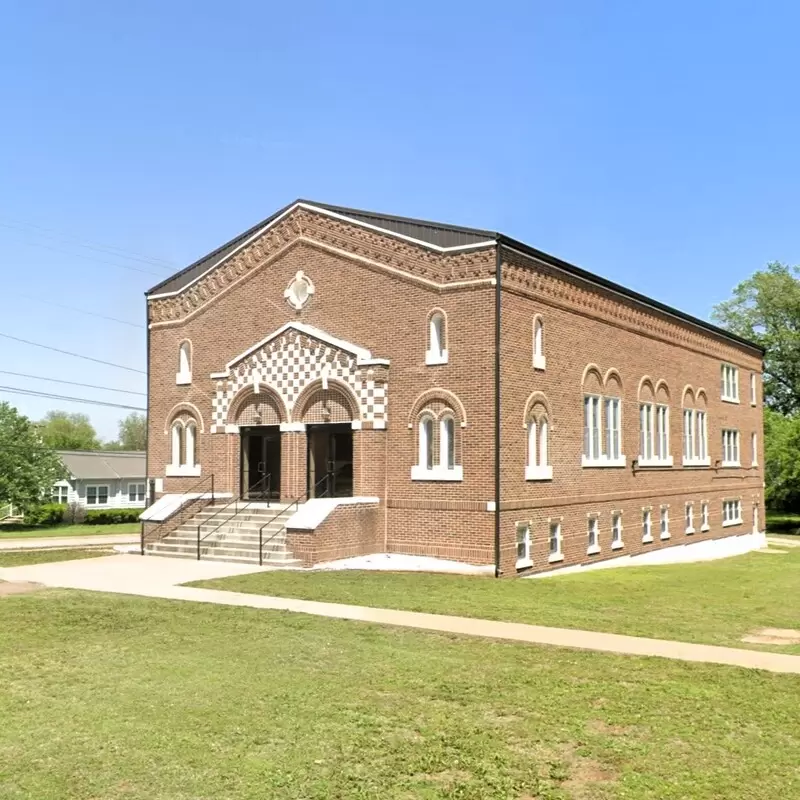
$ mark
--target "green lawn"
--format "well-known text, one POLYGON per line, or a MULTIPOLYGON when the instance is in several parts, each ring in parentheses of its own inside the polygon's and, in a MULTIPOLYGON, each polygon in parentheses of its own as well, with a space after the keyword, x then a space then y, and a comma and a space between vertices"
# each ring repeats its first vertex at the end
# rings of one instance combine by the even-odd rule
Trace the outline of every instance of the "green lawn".
POLYGON ((800 514, 776 512, 768 512, 766 519, 767 534, 783 534, 800 535, 800 514))
POLYGON ((0 567, 13 567, 27 565, 106 556, 114 554, 112 550, 98 548, 96 549, 72 549, 48 550, 4 551, 0 551, 0 567))
POLYGON ((0 796, 5 800, 277 800, 396 799, 436 798, 542 800, 769 800, 799 796, 800 678, 731 668, 572 651, 470 639, 286 613, 90 593, 50 590, 0 599, 0 796))
MULTIPOLYGON (((754 553, 713 562, 649 567, 628 567, 537 579, 506 579, 413 573, 388 573, 357 571, 316 572, 282 571, 256 573, 194 584, 205 587, 260 594, 485 618, 741 647, 740 636, 761 627, 800 628, 800 547, 781 555, 754 553)), ((785 652, 800 652, 797 646, 780 649, 785 652)))
POLYGON ((141 529, 140 523, 125 523, 105 525, 63 525, 47 527, 43 526, 0 526, 0 539, 23 538, 35 538, 77 536, 123 534, 138 535, 141 529))

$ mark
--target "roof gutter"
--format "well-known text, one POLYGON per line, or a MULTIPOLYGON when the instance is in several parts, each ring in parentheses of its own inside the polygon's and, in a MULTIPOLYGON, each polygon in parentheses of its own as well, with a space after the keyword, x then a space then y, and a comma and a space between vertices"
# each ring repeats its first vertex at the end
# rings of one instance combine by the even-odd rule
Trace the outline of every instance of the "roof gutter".
POLYGON ((494 488, 494 573, 496 578, 502 575, 500 564, 500 507, 501 485, 500 460, 501 450, 501 388, 500 379, 501 359, 500 355, 501 337, 501 314, 502 264, 500 236, 498 234, 496 248, 495 285, 494 356, 494 488))

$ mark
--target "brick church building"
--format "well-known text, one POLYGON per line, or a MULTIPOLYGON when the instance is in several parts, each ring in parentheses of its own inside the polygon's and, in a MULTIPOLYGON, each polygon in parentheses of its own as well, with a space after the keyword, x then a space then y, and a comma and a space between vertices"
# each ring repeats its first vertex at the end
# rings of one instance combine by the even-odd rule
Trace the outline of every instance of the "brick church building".
POLYGON ((305 565, 360 554, 388 552, 425 555, 496 567, 505 576, 649 554, 653 559, 675 547, 732 553, 758 545, 763 519, 762 350, 745 340, 498 233, 297 200, 148 292, 149 438, 147 468, 157 501, 146 527, 147 548, 159 553, 186 533, 184 552, 193 552, 188 534, 197 529, 204 557, 250 560, 244 529, 255 535, 258 520, 281 514, 268 530, 284 560, 305 565))

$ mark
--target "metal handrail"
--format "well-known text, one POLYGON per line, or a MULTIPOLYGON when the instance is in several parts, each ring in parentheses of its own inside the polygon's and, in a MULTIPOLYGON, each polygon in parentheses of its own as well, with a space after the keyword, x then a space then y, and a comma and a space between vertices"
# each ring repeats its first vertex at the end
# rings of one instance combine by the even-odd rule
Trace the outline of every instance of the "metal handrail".
MULTIPOLYGON (((214 533, 227 522, 234 518, 239 513, 247 508, 256 499, 248 499, 240 509, 239 502, 243 497, 239 495, 222 507, 207 520, 197 525, 197 560, 201 559, 200 547, 202 542, 214 533), (235 506, 233 513, 224 519, 212 530, 201 537, 201 529, 204 525, 208 525, 211 521, 230 508, 231 504, 235 506)), ((267 501, 268 507, 271 488, 271 473, 267 473, 255 484, 248 488, 248 493, 258 489, 262 484, 265 484, 267 501)))
MULTIPOLYGON (((186 496, 195 492, 201 486, 210 480, 210 485, 211 503, 213 503, 215 498, 214 479, 214 474, 212 473, 194 484, 180 496, 181 500, 173 512, 163 519, 150 534, 156 533, 162 526, 183 509, 184 504, 183 500, 186 496)), ((144 530, 145 522, 141 522, 140 543, 141 555, 144 555, 145 549, 145 539, 144 530)))
MULTIPOLYGON (((280 531, 276 531, 265 542, 263 538, 263 533, 264 529, 275 521, 279 517, 294 506, 298 506, 303 500, 308 498, 313 488, 315 498, 318 496, 316 492, 318 487, 324 482, 329 482, 335 473, 328 471, 325 476, 312 487, 308 489, 305 493, 291 500, 290 503, 259 528, 259 565, 263 567, 263 546, 275 538, 280 531)), ((325 496, 328 492, 330 488, 330 483, 325 492, 320 496, 325 496)))

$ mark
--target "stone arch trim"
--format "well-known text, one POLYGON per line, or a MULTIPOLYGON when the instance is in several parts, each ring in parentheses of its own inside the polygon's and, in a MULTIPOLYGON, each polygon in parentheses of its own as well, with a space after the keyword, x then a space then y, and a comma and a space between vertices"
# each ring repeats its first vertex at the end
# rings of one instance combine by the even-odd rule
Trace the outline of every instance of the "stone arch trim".
MULTIPOLYGON (((227 420, 228 424, 236 424, 237 417, 248 400, 256 395, 255 389, 252 383, 242 387, 233 397, 228 408, 227 420)), ((281 423, 289 422, 288 413, 283 399, 278 391, 270 385, 265 383, 259 383, 259 394, 265 394, 275 401, 279 414, 281 423)))
POLYGON ((544 407, 546 417, 549 423, 552 424, 551 410, 549 402, 545 394, 540 391, 534 391, 527 399, 525 404, 522 422, 523 428, 527 428, 532 410, 534 409, 536 405, 540 405, 544 407))
MULTIPOLYGON (((434 388, 421 393, 414 401, 411 408, 408 419, 408 427, 412 428, 426 406, 433 401, 439 401, 450 407, 454 414, 456 420, 462 428, 467 426, 467 417, 465 408, 459 398, 451 391, 441 388, 434 388)), ((441 415, 433 414, 434 419, 441 415)))
POLYGON ((681 396, 681 405, 685 408, 693 408, 696 403, 696 396, 692 386, 690 384, 686 384, 683 388, 681 396), (691 399, 687 402, 687 397, 691 399))
POLYGON ((333 378, 327 378, 327 391, 323 385, 323 379, 320 378, 308 384, 299 394, 292 409, 292 422, 303 422, 308 409, 310 401, 318 391, 324 391, 336 393, 345 400, 352 421, 362 420, 359 400, 350 386, 346 383, 333 378))
POLYGON ((168 413, 166 417, 166 423, 164 433, 169 433, 172 426, 175 421, 179 421, 184 424, 180 417, 181 413, 187 414, 193 417, 201 433, 205 433, 203 418, 197 406, 188 402, 184 401, 175 405, 168 413))
POLYGON ((655 386, 655 397, 658 398, 659 393, 662 392, 665 394, 668 402, 671 400, 671 394, 667 382, 663 379, 659 379, 655 386))
POLYGON ((706 391, 703 387, 699 387, 695 395, 695 404, 703 409, 707 408, 708 403, 708 399, 706 391))
POLYGON ((589 376, 593 374, 595 375, 600 386, 603 387, 603 379, 601 371, 598 365, 594 363, 590 363, 584 368, 581 381, 581 386, 585 385, 589 376))
POLYGON ((637 389, 637 398, 642 400, 643 389, 648 388, 654 401, 656 396, 655 386, 653 380, 650 376, 646 375, 640 379, 637 389))
POLYGON ((616 381, 619 387, 620 393, 624 390, 624 384, 620 372, 615 367, 611 367, 606 372, 603 381, 604 389, 608 386, 610 381, 616 381))

